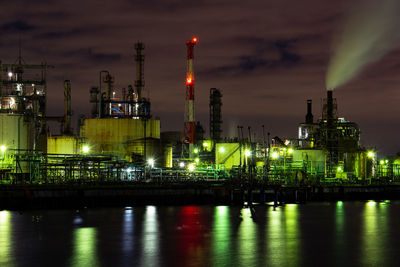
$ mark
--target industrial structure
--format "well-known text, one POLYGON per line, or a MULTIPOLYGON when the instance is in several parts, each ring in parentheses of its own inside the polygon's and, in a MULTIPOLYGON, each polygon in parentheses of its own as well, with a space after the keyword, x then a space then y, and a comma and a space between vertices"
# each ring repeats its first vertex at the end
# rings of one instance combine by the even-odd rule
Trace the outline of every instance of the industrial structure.
POLYGON ((182 149, 183 155, 185 157, 193 158, 194 154, 195 134, 196 125, 195 122, 195 80, 193 67, 194 53, 194 47, 198 40, 195 36, 193 39, 186 42, 187 48, 187 65, 186 82, 186 86, 185 109, 184 120, 183 141, 184 149, 182 149))
POLYGON ((187 40, 187 59, 186 90, 183 133, 179 131, 161 133, 160 120, 152 117, 150 99, 143 97, 144 85, 144 45, 140 42, 135 44, 136 81, 125 88, 116 88, 114 76, 107 70, 99 71, 98 85, 90 89, 90 118, 80 118, 80 125, 75 134, 71 125, 71 92, 73 85, 70 80, 64 80, 64 114, 60 116, 48 116, 46 112, 47 71, 51 66, 44 64, 35 65, 25 64, 20 56, 15 64, 0 64, 0 182, 11 183, 56 183, 86 181, 84 182, 159 179, 173 180, 208 179, 239 179, 243 181, 261 181, 265 183, 294 184, 311 184, 328 182, 369 183, 377 179, 383 180, 400 179, 400 161, 387 159, 378 160, 375 151, 360 146, 360 130, 357 124, 338 116, 337 103, 332 90, 328 90, 322 106, 320 119, 315 120, 312 111, 312 100, 307 100, 307 111, 304 122, 299 123, 297 136, 292 138, 266 136, 263 128, 262 140, 255 140, 251 127, 238 126, 237 138, 229 139, 222 136, 222 92, 216 88, 211 88, 209 96, 209 121, 210 133, 208 138, 200 122, 195 122, 195 83, 193 65, 193 51, 198 39, 187 40), (61 130, 59 135, 51 134, 47 127, 47 121, 58 121, 61 130))
POLYGON ((220 142, 222 138, 221 134, 222 134, 222 114, 221 110, 222 104, 222 95, 220 91, 216 88, 211 88, 210 91, 210 98, 209 109, 210 109, 209 113, 210 119, 209 118, 210 126, 210 139, 214 141, 215 142, 220 142))
POLYGON ((270 179, 289 181, 311 180, 315 181, 328 180, 336 180, 356 182, 360 180, 366 180, 375 177, 377 169, 375 152, 366 149, 360 146, 360 131, 357 124, 338 117, 336 99, 333 98, 333 91, 327 90, 327 97, 324 101, 322 115, 318 121, 314 123, 312 111, 312 100, 307 100, 307 113, 305 117, 305 122, 299 124, 297 138, 284 138, 272 137, 270 145, 265 142, 252 142, 249 133, 249 138, 244 138, 242 126, 238 128, 238 142, 218 143, 216 147, 216 165, 222 168, 247 172, 252 165, 256 166, 254 172, 260 176, 270 179))

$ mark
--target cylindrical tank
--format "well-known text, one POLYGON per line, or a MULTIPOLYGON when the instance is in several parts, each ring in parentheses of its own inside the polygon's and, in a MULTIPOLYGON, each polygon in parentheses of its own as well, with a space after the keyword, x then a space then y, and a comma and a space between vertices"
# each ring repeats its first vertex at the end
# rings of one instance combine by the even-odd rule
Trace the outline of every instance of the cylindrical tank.
POLYGON ((0 145, 6 146, 7 150, 29 150, 33 149, 34 137, 34 125, 32 120, 27 118, 22 114, 0 113, 0 145))
POLYGON ((31 118, 27 118, 22 114, 0 113, 0 146, 2 146, 1 156, 4 158, 13 159, 14 161, 18 160, 18 164, 11 164, 19 167, 12 172, 25 173, 29 173, 29 163, 25 160, 29 154, 30 155, 33 148, 35 135, 35 130, 33 121, 31 118))

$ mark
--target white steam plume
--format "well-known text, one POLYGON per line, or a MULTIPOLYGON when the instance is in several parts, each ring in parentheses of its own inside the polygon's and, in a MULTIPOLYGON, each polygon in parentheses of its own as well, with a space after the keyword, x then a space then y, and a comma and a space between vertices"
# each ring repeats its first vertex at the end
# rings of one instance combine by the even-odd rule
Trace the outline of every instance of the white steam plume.
POLYGON ((337 39, 334 48, 334 52, 331 58, 327 73, 326 82, 326 88, 332 89, 340 86, 347 82, 358 74, 366 65, 378 60, 397 45, 400 39, 400 30, 398 27, 400 19, 400 0, 359 0, 355 6, 349 14, 344 26, 343 30, 337 39))

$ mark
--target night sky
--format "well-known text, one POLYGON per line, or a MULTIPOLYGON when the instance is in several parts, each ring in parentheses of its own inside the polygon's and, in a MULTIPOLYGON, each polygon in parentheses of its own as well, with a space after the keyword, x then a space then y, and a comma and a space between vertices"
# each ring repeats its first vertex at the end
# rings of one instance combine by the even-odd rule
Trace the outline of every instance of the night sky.
MULTIPOLYGON (((49 74, 48 85, 48 115, 61 115, 63 111, 63 81, 70 78, 72 85, 72 107, 75 119, 81 114, 89 115, 89 88, 98 84, 99 71, 108 69, 115 78, 117 88, 127 87, 135 81, 134 43, 140 40, 145 44, 145 96, 151 99, 153 116, 161 119, 162 131, 182 130, 185 93, 186 49, 185 41, 197 36, 199 41, 195 48, 196 108, 196 118, 201 121, 208 135, 209 88, 214 87, 221 89, 223 96, 223 106, 224 136, 236 136, 237 125, 250 126, 260 135, 263 123, 272 136, 297 137, 297 124, 304 121, 306 112, 306 100, 312 98, 314 118, 321 117, 321 99, 326 96, 325 80, 335 34, 341 29, 348 6, 345 0, 330 1, 312 0, 246 1, 241 0, 173 1, 146 0, 138 1, 119 0, 107 1, 51 1, 4 1, 0 0, 2 13, 1 23, 0 58, 4 63, 13 63, 17 59, 19 37, 22 42, 22 56, 26 63, 39 63, 44 61, 56 67, 49 74)), ((370 64, 357 76, 334 91, 334 95, 337 99, 339 116, 358 123, 362 132, 361 141, 364 146, 376 147, 380 156, 393 154, 400 150, 400 143, 398 139, 399 123, 400 49, 395 47, 378 60, 370 64)))

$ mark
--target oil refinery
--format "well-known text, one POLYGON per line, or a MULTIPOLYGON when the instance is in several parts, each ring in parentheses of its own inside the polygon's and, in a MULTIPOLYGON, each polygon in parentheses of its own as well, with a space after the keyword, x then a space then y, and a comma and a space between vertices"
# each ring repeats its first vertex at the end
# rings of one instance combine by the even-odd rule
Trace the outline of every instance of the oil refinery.
POLYGON ((47 74, 53 67, 46 64, 29 65, 24 63, 20 56, 16 64, 0 64, 0 117, 1 133, 0 184, 57 184, 81 182, 95 183, 129 181, 177 181, 212 180, 217 181, 238 180, 258 183, 286 185, 355 184, 366 185, 384 182, 396 182, 400 176, 400 161, 396 159, 378 159, 376 151, 362 147, 360 143, 360 130, 357 124, 339 116, 337 101, 333 95, 333 90, 327 90, 319 119, 314 119, 311 99, 307 100, 305 120, 298 124, 298 132, 291 137, 273 137, 262 128, 262 139, 254 140, 250 127, 237 126, 237 138, 225 138, 222 133, 222 93, 220 89, 209 88, 209 138, 205 137, 204 129, 195 118, 195 89, 194 48, 198 41, 197 37, 187 41, 187 62, 185 108, 182 132, 160 132, 160 120, 152 117, 150 99, 143 97, 144 81, 144 44, 139 42, 135 44, 136 81, 122 89, 115 86, 115 76, 107 70, 99 70, 97 85, 87 90, 90 97, 90 117, 79 119, 79 128, 75 134, 71 126, 71 91, 74 85, 68 80, 64 80, 64 114, 60 116, 46 116, 47 74), (60 135, 53 134, 48 127, 49 120, 58 122, 62 130, 60 135))

